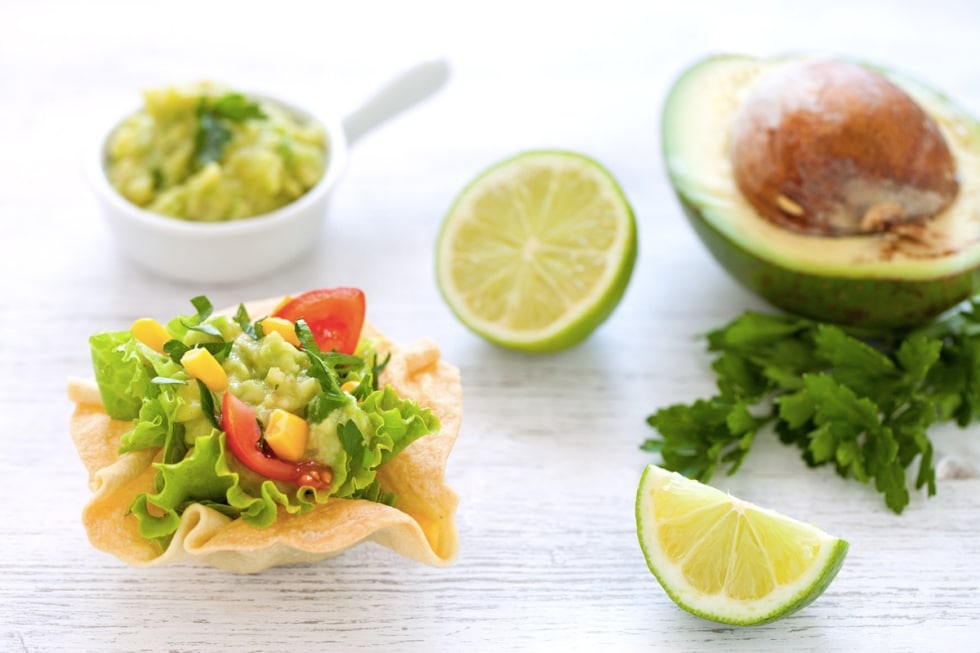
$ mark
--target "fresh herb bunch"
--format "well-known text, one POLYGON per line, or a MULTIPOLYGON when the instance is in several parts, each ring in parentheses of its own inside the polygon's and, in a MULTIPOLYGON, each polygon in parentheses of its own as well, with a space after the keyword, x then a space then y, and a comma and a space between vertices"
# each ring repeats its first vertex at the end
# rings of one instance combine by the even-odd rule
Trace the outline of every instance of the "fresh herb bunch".
POLYGON ((934 449, 926 431, 935 423, 953 421, 963 428, 980 417, 980 297, 924 327, 900 332, 846 328, 786 315, 773 315, 749 311, 727 325, 707 334, 708 351, 718 354, 711 366, 717 375, 718 394, 710 398, 663 408, 648 417, 647 422, 659 432, 659 438, 646 439, 641 449, 662 454, 663 466, 704 482, 709 480, 719 465, 727 465, 729 475, 737 472, 761 428, 772 426, 782 443, 798 445, 808 466, 833 465, 840 475, 873 484, 893 512, 900 513, 910 503, 905 471, 918 459, 915 487, 935 494, 934 449))
POLYGON ((194 161, 202 167, 212 162, 220 161, 225 147, 232 137, 232 132, 227 123, 240 123, 249 120, 262 120, 267 118, 258 103, 249 100, 240 93, 228 93, 217 98, 202 97, 196 109, 197 127, 195 139, 194 161))

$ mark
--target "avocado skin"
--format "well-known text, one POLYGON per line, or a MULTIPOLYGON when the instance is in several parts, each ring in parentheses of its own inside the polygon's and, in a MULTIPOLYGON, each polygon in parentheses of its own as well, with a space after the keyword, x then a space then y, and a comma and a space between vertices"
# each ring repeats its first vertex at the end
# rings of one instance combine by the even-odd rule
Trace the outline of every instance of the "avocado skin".
POLYGON ((797 315, 817 320, 856 327, 901 328, 921 325, 973 295, 980 286, 980 268, 934 279, 911 281, 900 279, 862 278, 844 278, 803 273, 765 261, 747 252, 707 223, 697 206, 679 190, 674 189, 688 219, 701 240, 717 261, 736 281, 774 306, 797 315))

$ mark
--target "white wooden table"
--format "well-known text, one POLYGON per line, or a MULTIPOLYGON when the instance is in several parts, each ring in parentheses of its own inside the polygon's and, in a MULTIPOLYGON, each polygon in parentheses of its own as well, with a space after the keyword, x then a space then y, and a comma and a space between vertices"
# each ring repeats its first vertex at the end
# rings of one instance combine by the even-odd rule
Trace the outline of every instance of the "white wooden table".
MULTIPOLYGON (((932 500, 916 494, 903 516, 891 514, 871 489, 807 467, 772 436, 761 436, 739 475, 713 479, 718 487, 809 521, 851 541, 851 552, 836 582, 814 605, 783 621, 752 629, 728 628, 698 619, 673 606, 646 568, 634 534, 633 499, 640 472, 654 458, 637 447, 651 432, 644 418, 657 407, 706 395, 714 384, 698 334, 760 303, 733 283, 709 258, 685 222, 665 179, 659 151, 659 110, 670 81, 692 60, 714 52, 836 51, 886 63, 928 80, 980 115, 980 10, 970 1, 777 3, 764 1, 641 3, 313 3, 276 2, 16 3, 0 3, 0 294, 0 650, 15 652, 365 650, 980 651, 980 479, 942 480, 932 500), (323 563, 240 576, 197 565, 139 571, 90 547, 78 517, 89 491, 67 431, 66 377, 89 373, 87 337, 98 329, 124 327, 139 315, 168 316, 187 309, 189 297, 206 292, 218 306, 315 286, 360 285, 368 294, 370 319, 400 341, 432 336, 464 375, 465 407, 462 431, 446 472, 459 497, 459 561, 445 570, 419 566, 370 544, 323 563), (81 175, 81 153, 107 118, 138 102, 139 87, 206 77, 295 98, 340 114, 350 110, 395 72, 432 55, 449 57, 454 75, 441 94, 357 143, 316 254, 273 276, 240 285, 175 284, 147 274, 120 257, 81 175), (433 242, 443 214, 462 186, 486 165, 524 149, 559 146, 596 156, 618 176, 640 221, 641 253, 628 293, 612 318, 584 345, 557 355, 536 358, 496 349, 467 332, 440 300, 433 279, 433 242)), ((980 428, 935 430, 937 452, 980 469, 980 428)))

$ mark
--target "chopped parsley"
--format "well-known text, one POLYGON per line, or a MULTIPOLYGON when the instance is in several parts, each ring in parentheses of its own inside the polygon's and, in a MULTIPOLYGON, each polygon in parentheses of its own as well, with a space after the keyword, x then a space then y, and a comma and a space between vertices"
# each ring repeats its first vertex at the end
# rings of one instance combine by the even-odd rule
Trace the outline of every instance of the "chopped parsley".
POLYGON ((783 443, 798 447, 807 466, 831 465, 839 475, 873 485, 890 509, 899 514, 911 501, 905 471, 918 461, 914 487, 935 495, 934 448, 927 431, 933 424, 952 421, 963 428, 980 418, 980 297, 924 327, 901 332, 850 329, 792 316, 747 312, 730 323, 707 334, 707 350, 716 355, 712 365, 719 391, 710 398, 660 408, 646 420, 660 435, 646 440, 640 449, 661 454, 664 466, 706 483, 720 465, 730 474, 736 473, 762 429, 770 426, 783 443))
POLYGON ((263 120, 267 118, 258 103, 249 100, 241 93, 228 93, 217 98, 205 97, 201 98, 196 109, 197 127, 195 138, 194 160, 199 167, 221 160, 226 146, 233 137, 229 123, 240 123, 250 120, 263 120))

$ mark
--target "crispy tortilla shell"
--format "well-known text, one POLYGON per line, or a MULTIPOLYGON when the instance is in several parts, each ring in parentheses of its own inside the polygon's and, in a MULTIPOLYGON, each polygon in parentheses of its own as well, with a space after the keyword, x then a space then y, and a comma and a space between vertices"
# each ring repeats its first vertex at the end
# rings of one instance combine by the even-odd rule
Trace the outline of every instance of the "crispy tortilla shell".
MULTIPOLYGON (((190 505, 181 516, 180 524, 166 551, 138 534, 136 518, 128 513, 136 495, 154 491, 154 461, 159 452, 148 450, 117 455, 121 436, 133 427, 131 423, 111 419, 105 412, 95 379, 69 379, 68 396, 76 405, 69 427, 79 455, 88 472, 92 496, 81 515, 91 544, 133 566, 154 566, 193 559, 235 572, 252 573, 277 565, 314 562, 337 555, 362 541, 374 541, 412 560, 435 566, 445 566, 454 561, 459 546, 454 520, 458 497, 445 481, 445 466, 459 429, 462 410, 462 389, 458 369, 442 360, 436 344, 424 339, 406 347, 393 343, 367 323, 363 331, 380 353, 391 352, 391 359, 379 382, 393 386, 401 395, 431 409, 441 422, 441 429, 412 443, 377 471, 383 488, 399 496, 395 507, 364 500, 331 499, 302 515, 289 515, 283 509, 273 525, 260 529, 199 504, 190 505)), ((277 299, 251 303, 247 307, 252 316, 268 315, 277 303, 277 299)))

